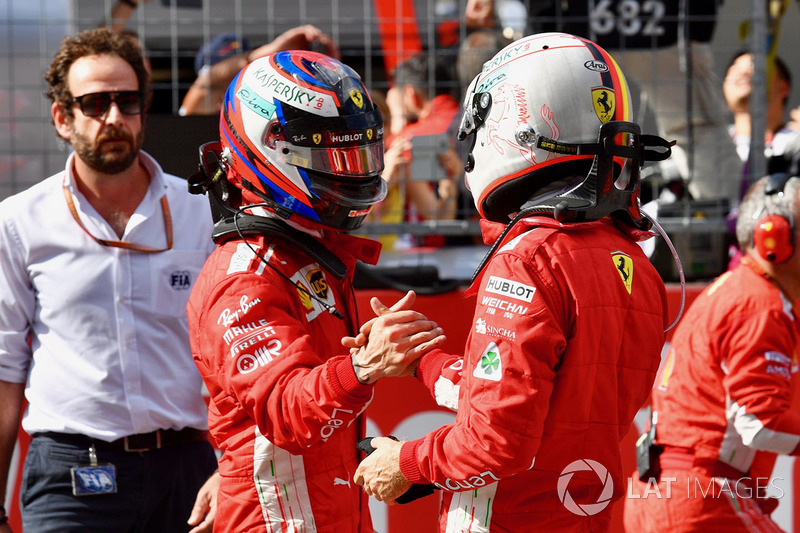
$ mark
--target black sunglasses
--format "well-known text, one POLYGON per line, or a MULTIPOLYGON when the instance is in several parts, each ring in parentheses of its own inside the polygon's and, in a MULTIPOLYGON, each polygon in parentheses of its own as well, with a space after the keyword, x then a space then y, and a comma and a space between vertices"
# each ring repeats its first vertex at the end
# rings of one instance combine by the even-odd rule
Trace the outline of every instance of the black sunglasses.
POLYGON ((84 115, 91 117, 98 117, 104 115, 108 110, 112 102, 116 103, 121 113, 128 115, 136 115, 141 114, 143 110, 144 96, 142 92, 138 91, 113 91, 111 92, 105 92, 91 93, 76 97, 74 97, 69 100, 71 104, 78 103, 84 115))

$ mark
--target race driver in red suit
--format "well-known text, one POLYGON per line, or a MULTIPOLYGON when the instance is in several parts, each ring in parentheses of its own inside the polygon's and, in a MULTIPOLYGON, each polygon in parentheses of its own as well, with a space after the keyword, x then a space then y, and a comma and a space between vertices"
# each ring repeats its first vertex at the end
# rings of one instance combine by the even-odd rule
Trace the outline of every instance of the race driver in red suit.
POLYGON ((800 415, 792 406, 792 383, 796 378, 799 335, 796 303, 800 297, 800 254, 792 243, 797 241, 792 221, 800 217, 800 178, 776 173, 755 183, 740 205, 736 229, 737 241, 745 254, 740 264, 714 281, 695 300, 677 328, 654 389, 652 401, 659 471, 641 479, 634 473, 629 497, 625 503, 625 525, 632 531, 708 532, 772 532, 781 530, 769 516, 779 502, 765 493, 782 494, 770 477, 777 454, 800 455, 800 415))
MULTIPOLYGON (((610 527, 611 504, 624 493, 619 444, 648 395, 658 368, 667 320, 665 286, 636 241, 651 236, 638 205, 639 167, 641 161, 667 158, 670 144, 658 137, 641 134, 631 115, 628 86, 612 58, 595 44, 567 34, 540 34, 524 38, 508 46, 487 63, 467 91, 459 137, 473 143, 466 170, 466 179, 482 219, 485 243, 494 243, 470 290, 478 300, 464 357, 454 357, 437 350, 423 356, 416 373, 442 405, 457 406, 456 421, 409 443, 379 437, 371 440, 375 449, 360 465, 354 480, 379 500, 392 502, 413 484, 434 484, 444 494, 438 529, 443 532, 604 531, 610 527)), ((372 335, 368 326, 347 344, 358 346, 372 335)), ((381 316, 386 310, 376 301, 373 309, 381 316)))
POLYGON ((342 337, 356 334, 359 325, 352 283, 356 259, 375 263, 380 244, 345 234, 361 225, 372 205, 384 198, 386 186, 379 174, 383 167, 382 119, 356 72, 340 62, 316 52, 288 51, 258 59, 244 68, 228 87, 220 117, 220 142, 201 146, 201 171, 190 180, 190 192, 207 193, 216 222, 213 238, 219 244, 200 274, 187 305, 193 356, 209 392, 209 422, 212 439, 223 453, 219 466, 221 477, 215 531, 373 532, 366 496, 351 480, 359 460, 356 444, 364 431, 363 413, 372 398, 374 382, 381 377, 409 374, 412 361, 444 340, 437 325, 410 309, 415 296, 411 292, 395 305, 394 313, 376 321, 368 344, 350 353, 341 343, 342 337))

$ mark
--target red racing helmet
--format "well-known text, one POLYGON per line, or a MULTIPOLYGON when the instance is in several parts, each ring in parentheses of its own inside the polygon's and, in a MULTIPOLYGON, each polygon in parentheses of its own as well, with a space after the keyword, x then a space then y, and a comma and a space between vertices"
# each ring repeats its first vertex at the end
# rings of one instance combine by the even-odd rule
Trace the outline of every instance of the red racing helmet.
POLYGON ((317 52, 293 50, 281 52, 255 60, 244 68, 228 86, 220 116, 220 136, 223 163, 226 167, 228 181, 241 190, 244 205, 261 204, 286 219, 298 216, 328 228, 347 231, 360 227, 372 206, 386 197, 386 185, 380 175, 383 168, 383 120, 378 107, 374 104, 358 74, 338 60, 317 52))

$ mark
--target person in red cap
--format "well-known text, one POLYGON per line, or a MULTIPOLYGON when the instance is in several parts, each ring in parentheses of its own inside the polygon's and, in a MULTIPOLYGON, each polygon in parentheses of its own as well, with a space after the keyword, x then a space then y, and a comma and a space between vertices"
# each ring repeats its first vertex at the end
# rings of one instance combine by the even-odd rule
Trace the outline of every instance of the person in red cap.
POLYGON ((781 494, 770 478, 777 454, 800 455, 800 414, 792 408, 792 384, 797 374, 798 321, 795 306, 800 296, 800 255, 793 243, 797 241, 793 223, 800 215, 800 179, 787 173, 776 173, 755 182, 740 205, 736 229, 737 239, 744 255, 738 265, 718 278, 697 297, 676 330, 652 395, 653 422, 645 436, 653 462, 650 471, 634 472, 623 512, 626 530, 641 532, 773 532, 781 530, 769 516, 779 502, 765 493, 781 494))

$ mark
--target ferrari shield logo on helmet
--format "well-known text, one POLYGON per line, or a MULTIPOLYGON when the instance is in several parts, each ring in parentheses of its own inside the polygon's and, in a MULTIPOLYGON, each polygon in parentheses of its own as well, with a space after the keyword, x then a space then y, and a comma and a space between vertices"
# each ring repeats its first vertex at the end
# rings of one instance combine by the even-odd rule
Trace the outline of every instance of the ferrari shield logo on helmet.
POLYGON ((612 252, 612 259, 615 267, 618 272, 627 291, 630 295, 632 290, 633 268, 634 266, 631 257, 624 253, 619 251, 615 252, 612 252))
POLYGON ((358 89, 350 89, 349 92, 351 98, 358 108, 363 108, 364 104, 364 100, 363 95, 358 89))
POLYGON ((320 143, 322 140, 322 135, 318 133, 314 133, 312 136, 313 142, 316 144, 320 144, 320 143))
POLYGON ((592 99, 595 112, 602 123, 608 122, 615 116, 615 94, 612 88, 605 87, 592 88, 592 99))
POLYGON ((373 130, 371 129, 367 129, 366 131, 366 135, 368 140, 372 140, 373 134, 373 130))

